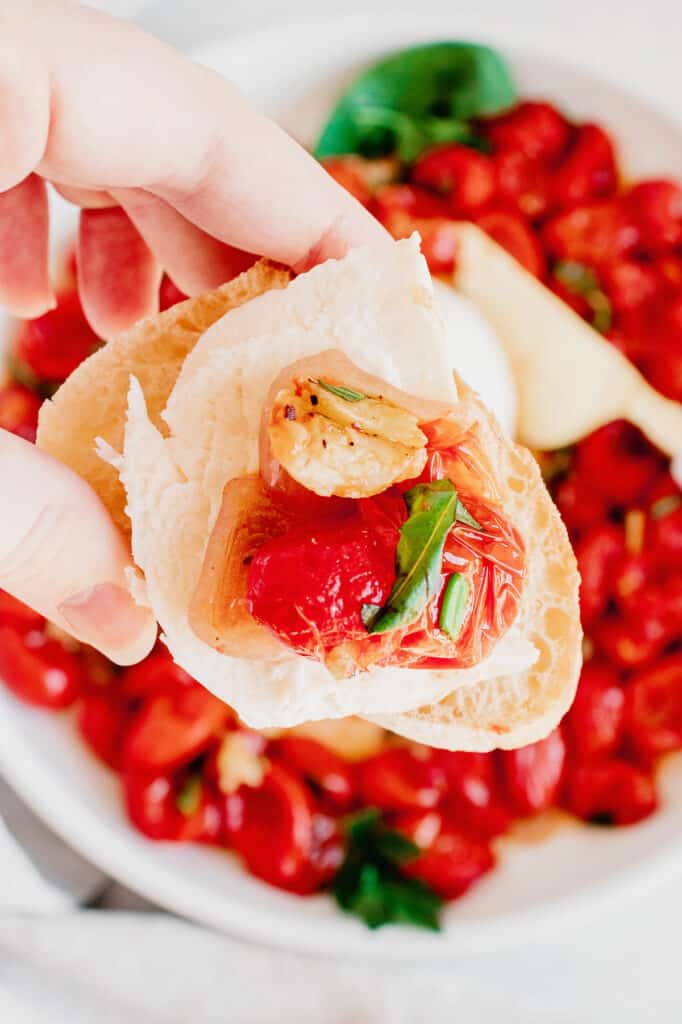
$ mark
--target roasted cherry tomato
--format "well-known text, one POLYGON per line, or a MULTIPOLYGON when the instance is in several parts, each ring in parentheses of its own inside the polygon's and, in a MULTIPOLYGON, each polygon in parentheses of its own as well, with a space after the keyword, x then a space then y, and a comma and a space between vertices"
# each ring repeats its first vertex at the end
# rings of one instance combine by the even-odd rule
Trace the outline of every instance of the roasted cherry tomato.
POLYGON ((560 788, 566 759, 566 746, 560 729, 556 729, 544 739, 519 749, 499 752, 502 781, 508 802, 518 815, 530 815, 546 809, 554 803, 560 788))
POLYGON ((100 341, 85 318, 77 291, 73 290, 58 296, 58 306, 37 318, 24 323, 16 339, 13 350, 16 358, 40 378, 60 382, 66 379, 81 362, 96 349, 100 341))
POLYGON ((8 384, 0 388, 0 428, 8 431, 31 442, 35 441, 37 429, 38 415, 42 403, 40 397, 21 384, 8 384))
POLYGON ((662 458, 637 429, 624 421, 614 421, 593 432, 578 445, 576 463, 577 473, 614 504, 628 506, 636 504, 651 487, 663 468, 662 458))
POLYGON ((492 199, 495 188, 495 177, 493 165, 488 157, 466 146, 455 144, 446 144, 430 150, 423 154, 412 167, 411 178, 413 182, 432 189, 448 198, 448 207, 453 216, 466 216, 486 205, 492 199))
POLYGON ((495 173, 497 198, 516 206, 521 214, 531 220, 536 220, 546 214, 550 200, 552 170, 544 164, 530 159, 519 150, 503 150, 492 157, 495 173))
POLYGON ((633 676, 627 688, 627 720, 630 739, 636 751, 648 759, 682 748, 682 653, 678 652, 659 661, 652 667, 633 676))
POLYGON ((486 135, 492 146, 494 151, 507 151, 521 154, 526 158, 536 161, 552 162, 561 156, 568 144, 572 133, 571 127, 561 113, 548 103, 539 101, 526 101, 519 104, 507 113, 487 121, 484 126, 486 135))
POLYGON ((608 503, 606 499, 595 491, 586 475, 580 476, 573 470, 556 487, 554 491, 554 500, 567 527, 571 534, 576 534, 602 522, 608 514, 608 503))
POLYGON ((678 505, 666 514, 660 515, 654 518, 650 518, 647 527, 646 544, 652 560, 662 568, 677 569, 678 573, 682 568, 682 505, 678 505))
POLYGON ((578 817, 595 824, 622 826, 635 823, 650 815, 657 808, 657 797, 654 782, 649 773, 624 760, 614 758, 584 763, 579 761, 571 767, 568 773, 564 790, 564 806, 578 817))
POLYGON ((639 241, 639 229, 624 205, 615 199, 574 206, 551 217, 544 225, 541 233, 543 242, 551 255, 557 259, 572 260, 599 267, 616 257, 625 257, 635 250, 639 241))
POLYGON ((433 752, 434 761, 444 773, 446 781, 445 793, 441 803, 441 811, 448 824, 469 834, 489 838, 505 832, 511 822, 511 815, 500 794, 495 759, 492 754, 440 751, 433 752))
POLYGON ((311 738, 294 736, 284 736, 272 742, 268 749, 268 756, 275 760, 280 761, 307 781, 313 789, 332 808, 339 810, 348 810, 354 802, 354 781, 350 767, 345 761, 322 744, 311 738))
POLYGON ((341 841, 334 825, 328 817, 315 814, 312 800, 303 783, 282 765, 273 763, 260 788, 243 787, 225 799, 227 842, 243 857, 250 871, 270 884, 299 893, 314 892, 338 868, 341 858, 341 841))
POLYGON ((23 631, 42 629, 45 623, 44 618, 37 612, 5 591, 0 589, 0 626, 12 626, 23 631))
POLYGON ((20 698, 28 703, 41 707, 55 710, 70 706, 80 694, 82 680, 81 668, 77 655, 65 649, 58 641, 46 637, 41 631, 33 630, 23 633, 10 626, 2 625, 0 629, 0 678, 20 698))
POLYGON ((568 207, 600 197, 614 194, 617 183, 617 174, 614 149, 611 141, 604 131, 596 125, 586 124, 578 128, 568 152, 552 176, 552 191, 555 204, 560 207, 568 207))
POLYGON ((231 710, 206 689, 195 683, 148 699, 135 715, 127 732, 124 748, 124 759, 127 770, 134 772, 170 771, 192 760, 206 749, 214 738, 220 734, 231 718, 231 710))
POLYGON ((536 277, 542 278, 545 273, 545 258, 539 241, 526 221, 517 212, 501 208, 488 210, 476 218, 476 224, 496 242, 505 249, 528 271, 536 277))
POLYGON ((401 871, 408 876, 420 879, 445 899, 456 899, 469 889, 479 878, 494 866, 495 859, 490 847, 484 840, 474 837, 445 824, 438 812, 402 814, 396 821, 395 826, 424 851, 420 855, 401 864, 401 871))
POLYGON ((626 619, 607 616, 593 626, 590 634, 598 648, 615 666, 626 670, 639 668, 652 663, 660 655, 667 644, 669 635, 666 620, 659 607, 645 615, 636 613, 626 619))
POLYGON ((358 783, 362 801, 365 805, 374 806, 387 811, 430 809, 437 805, 445 789, 445 774, 431 754, 421 757, 405 747, 396 747, 382 752, 368 759, 359 766, 358 783))
POLYGON ((183 822, 183 818, 177 806, 177 784, 173 777, 167 773, 145 774, 140 775, 125 773, 123 777, 124 792, 127 810, 131 821, 144 835, 153 840, 176 840, 183 822))
POLYGON ((642 182, 634 186, 628 194, 626 200, 640 229, 640 248, 648 255, 655 255, 667 253, 682 244, 682 188, 677 184, 667 180, 652 180, 642 182))
POLYGON ((95 693, 91 692, 84 695, 78 709, 77 721, 79 730, 90 748, 99 759, 116 771, 122 767, 122 751, 125 729, 130 717, 128 706, 116 693, 95 693))
POLYGON ((292 528, 283 535, 265 543, 254 557, 249 568, 248 597, 254 617, 269 628, 301 654, 332 647, 344 641, 368 636, 360 615, 363 604, 384 605, 395 579, 395 546, 399 537, 396 530, 393 544, 385 545, 381 537, 365 527, 358 516, 332 523, 292 528))
POLYGON ((181 815, 176 838, 180 841, 189 841, 210 845, 222 843, 224 834, 224 802, 220 796, 213 792, 204 780, 199 776, 190 775, 182 784, 176 796, 176 805, 181 815))
POLYGON ((633 259, 615 259, 600 269, 600 285, 607 295, 613 310, 624 328, 633 333, 647 331, 647 319, 652 313, 651 304, 656 301, 660 293, 661 285, 659 274, 652 266, 633 259))
POLYGON ((575 547, 575 552, 581 579, 580 601, 582 621, 585 628, 589 629, 605 611, 611 595, 614 567, 625 552, 625 542, 623 530, 613 523, 597 524, 585 532, 575 547))
POLYGON ((571 756, 583 760, 615 753, 623 738, 625 723, 625 694, 617 672, 605 662, 593 658, 583 666, 576 697, 562 725, 568 743, 571 756))
POLYGON ((180 688, 194 685, 192 677, 173 661, 172 657, 166 648, 159 644, 152 653, 141 662, 124 670, 121 677, 120 688, 123 695, 127 698, 134 700, 171 693, 180 688))

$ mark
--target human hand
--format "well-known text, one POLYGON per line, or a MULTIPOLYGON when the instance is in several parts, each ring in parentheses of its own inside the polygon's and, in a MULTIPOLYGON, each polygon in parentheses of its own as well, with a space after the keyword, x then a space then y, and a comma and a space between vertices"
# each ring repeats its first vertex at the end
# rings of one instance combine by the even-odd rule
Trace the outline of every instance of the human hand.
MULTIPOLYGON (((100 335, 107 337, 156 310, 162 267, 188 295, 213 288, 248 266, 257 253, 302 270, 326 258, 343 255, 349 247, 382 239, 384 231, 303 149, 274 124, 255 112, 228 82, 137 29, 88 9, 61 3, 33 3, 25 10, 0 13, 0 123, 4 140, 0 158, 0 302, 19 316, 37 316, 54 304, 48 276, 48 229, 46 181, 82 208, 78 244, 79 287, 86 315, 100 335)), ((71 471, 21 439, 0 430, 0 474, 6 499, 0 515, 0 585, 82 640, 123 664, 140 660, 153 644, 157 626, 147 611, 134 604, 124 584, 129 551, 93 491, 71 471)))

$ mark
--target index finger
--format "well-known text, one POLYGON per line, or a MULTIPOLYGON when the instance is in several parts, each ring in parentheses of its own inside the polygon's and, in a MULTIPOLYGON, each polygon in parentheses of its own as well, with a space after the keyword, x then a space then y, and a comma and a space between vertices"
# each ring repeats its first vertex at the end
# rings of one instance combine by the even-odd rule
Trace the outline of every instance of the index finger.
MULTIPOLYGON (((137 188, 151 193, 170 204, 195 225, 226 243, 300 268, 324 257, 341 255, 350 246, 375 242, 386 235, 365 209, 337 185, 305 150, 272 122, 254 110, 231 84, 215 73, 197 65, 141 30, 86 8, 30 4, 30 17, 20 11, 5 16, 4 45, 24 47, 39 57, 49 85, 48 101, 53 115, 46 130, 44 116, 24 119, 26 135, 43 133, 44 139, 22 138, 21 152, 43 152, 37 170, 44 176, 61 183, 102 190, 137 188)), ((15 96, 31 95, 26 82, 17 81, 24 65, 14 63, 15 96)), ((0 180, 11 178, 10 155, 4 154, 0 163, 0 180)))

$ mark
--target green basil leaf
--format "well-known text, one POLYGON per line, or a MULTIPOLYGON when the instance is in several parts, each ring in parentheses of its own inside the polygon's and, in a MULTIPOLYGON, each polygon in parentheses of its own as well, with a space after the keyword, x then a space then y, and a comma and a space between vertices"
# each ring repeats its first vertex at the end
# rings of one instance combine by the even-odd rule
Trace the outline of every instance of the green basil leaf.
POLYGON ((457 640, 467 612, 470 589, 468 578, 458 573, 453 573, 447 583, 444 591, 439 619, 439 628, 453 640, 457 640))
POLYGON ((456 511, 456 520, 475 529, 483 531, 483 528, 467 509, 458 497, 456 511))
POLYGON ((416 485, 403 495, 410 515, 402 525, 396 551, 397 577, 386 604, 368 629, 370 633, 383 633, 413 622, 439 588, 443 551, 446 537, 455 520, 457 493, 449 480, 439 480, 429 483, 416 485))
POLYGON ((399 864, 420 854, 419 848, 399 832, 387 828, 378 809, 368 808, 345 820, 346 836, 346 852, 344 861, 333 882, 333 890, 338 906, 357 916, 373 929, 392 922, 402 922, 434 930, 439 930, 439 913, 444 901, 423 881, 402 876, 399 870, 399 864))
POLYGON ((200 803, 202 792, 202 779, 200 774, 191 774, 186 780, 176 796, 176 806, 181 813, 186 816, 190 816, 198 810, 200 803))
POLYGON ((346 401, 351 402, 356 402, 364 400, 369 396, 345 387, 341 385, 333 385, 319 379, 314 382, 325 390, 346 401))
POLYGON ((422 45, 393 54, 367 70, 343 94, 323 130, 314 153, 319 158, 347 153, 360 153, 365 156, 378 156, 396 152, 405 162, 412 162, 425 148, 449 141, 475 144, 479 141, 466 120, 498 112, 510 106, 516 98, 514 87, 502 59, 488 47, 462 42, 444 42, 422 45))

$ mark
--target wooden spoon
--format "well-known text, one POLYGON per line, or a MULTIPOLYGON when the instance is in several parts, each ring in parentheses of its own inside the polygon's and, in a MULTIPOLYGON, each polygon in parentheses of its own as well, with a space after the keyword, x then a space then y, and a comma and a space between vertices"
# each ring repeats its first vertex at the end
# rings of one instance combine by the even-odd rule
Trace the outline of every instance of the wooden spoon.
POLYGON ((682 452, 682 405, 659 394, 623 356, 477 226, 463 222, 458 224, 459 241, 455 281, 456 289, 473 302, 491 324, 506 351, 514 374, 519 397, 518 440, 532 448, 549 450, 573 443, 607 422, 623 417, 638 426, 657 447, 672 456, 682 452))

